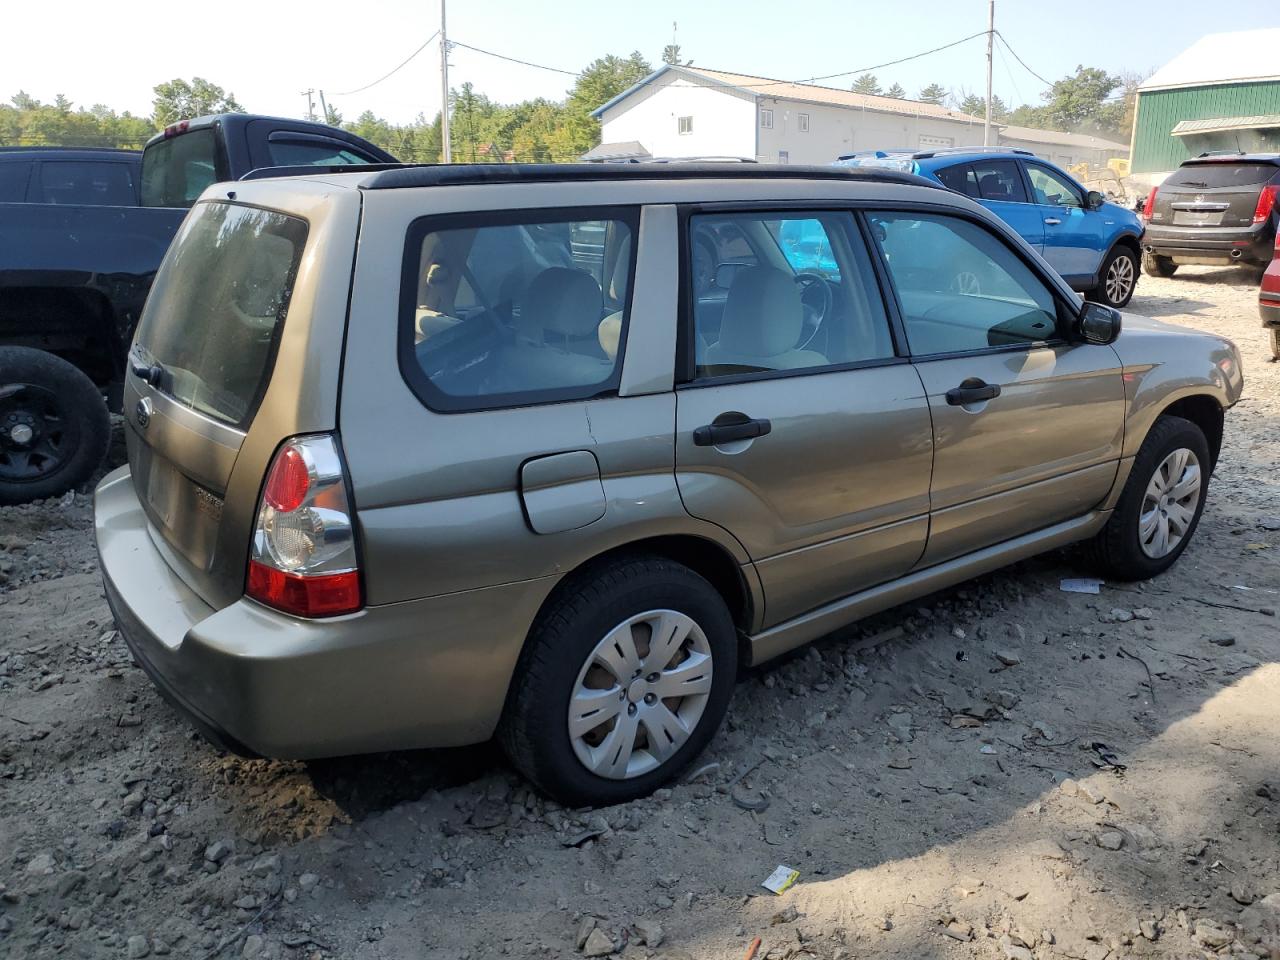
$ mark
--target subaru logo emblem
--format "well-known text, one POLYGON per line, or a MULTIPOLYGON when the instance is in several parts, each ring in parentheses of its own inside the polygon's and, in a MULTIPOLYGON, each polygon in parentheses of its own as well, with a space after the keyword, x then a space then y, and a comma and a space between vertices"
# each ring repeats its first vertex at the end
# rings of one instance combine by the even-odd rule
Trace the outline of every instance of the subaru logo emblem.
POLYGON ((153 408, 152 401, 148 398, 142 398, 137 403, 135 407, 135 421, 137 426, 141 429, 145 429, 148 425, 150 421, 153 408))

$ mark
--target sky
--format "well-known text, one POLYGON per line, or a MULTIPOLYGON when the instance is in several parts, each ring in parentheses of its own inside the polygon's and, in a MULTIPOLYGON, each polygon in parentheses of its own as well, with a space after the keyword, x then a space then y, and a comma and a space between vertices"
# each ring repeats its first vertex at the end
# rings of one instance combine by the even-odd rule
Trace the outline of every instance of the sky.
MULTIPOLYGON (((434 42, 394 76, 361 93, 346 93, 375 81, 417 49, 440 26, 440 0, 361 0, 299 2, 224 0, 209 4, 127 0, 62 0, 46 5, 14 2, 5 12, 5 34, 16 39, 0 59, 0 99, 22 90, 46 102, 61 92, 78 105, 101 104, 149 116, 154 84, 177 77, 201 76, 226 88, 252 113, 305 116, 307 87, 322 91, 347 120, 367 109, 393 122, 409 122, 420 112, 430 117, 440 109, 439 47, 434 42)), ((806 0, 801 4, 759 0, 649 0, 630 3, 605 0, 448 0, 448 38, 519 59, 576 72, 598 56, 639 51, 655 65, 675 32, 684 57, 701 66, 791 81, 864 68, 939 46, 986 29, 988 0, 806 0)), ((1212 23, 1208 11, 1228 9, 1199 0, 996 0, 996 28, 1032 71, 1053 81, 1084 65, 1120 72, 1150 73, 1208 32, 1280 26, 1280 6, 1274 2, 1231 4, 1229 23, 1212 23)), ((514 64, 455 46, 450 57, 450 85, 467 82, 499 103, 537 96, 561 99, 573 76, 514 64)), ((874 71, 884 87, 898 81, 913 98, 929 82, 981 94, 985 84, 985 38, 977 38, 930 56, 874 71)), ((993 89, 1007 104, 1039 103, 1044 84, 997 45, 993 89)), ((823 82, 847 88, 851 75, 823 82)))

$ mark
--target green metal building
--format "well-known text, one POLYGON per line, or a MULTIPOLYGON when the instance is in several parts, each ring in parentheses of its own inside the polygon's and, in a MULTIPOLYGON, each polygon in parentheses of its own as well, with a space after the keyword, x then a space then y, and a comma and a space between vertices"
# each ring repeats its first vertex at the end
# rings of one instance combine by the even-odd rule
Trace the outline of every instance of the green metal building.
POLYGON ((1280 29, 1265 29, 1207 35, 1156 72, 1138 90, 1131 150, 1131 174, 1151 174, 1171 171, 1186 159, 1213 150, 1231 150, 1280 152, 1280 29))

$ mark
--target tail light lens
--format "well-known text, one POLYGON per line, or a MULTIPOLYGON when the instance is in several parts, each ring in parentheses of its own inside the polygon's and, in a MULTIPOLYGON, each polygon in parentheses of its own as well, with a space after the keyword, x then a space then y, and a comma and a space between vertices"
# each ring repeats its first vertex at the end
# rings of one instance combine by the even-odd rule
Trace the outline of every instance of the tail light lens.
POLYGON ((1152 187, 1143 206, 1142 217, 1143 221, 1151 221, 1154 210, 1155 202, 1158 190, 1158 187, 1152 187))
POLYGON ((1275 206, 1277 198, 1277 191, 1280 190, 1280 186, 1270 183, 1262 188, 1253 216, 1253 223, 1263 223, 1269 218, 1275 206))
POLYGON ((344 471, 334 438, 327 434, 290 439, 278 450, 267 473, 256 521, 247 578, 246 596, 296 616, 311 617, 335 616, 360 610, 363 603, 353 525, 344 471))

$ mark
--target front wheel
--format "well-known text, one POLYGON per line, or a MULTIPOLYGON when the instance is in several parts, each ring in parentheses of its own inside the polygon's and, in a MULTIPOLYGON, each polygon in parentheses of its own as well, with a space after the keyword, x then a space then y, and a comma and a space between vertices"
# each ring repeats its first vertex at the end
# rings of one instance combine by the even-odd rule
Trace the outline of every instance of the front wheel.
POLYGON ((110 438, 110 421, 102 393, 81 370, 51 353, 26 347, 0 347, 0 504, 15 504, 59 495, 89 479, 105 456, 110 438))
POLYGON ((1113 249, 1102 265, 1100 284, 1088 293, 1089 299, 1117 309, 1126 306, 1131 299, 1136 288, 1138 269, 1137 257, 1129 248, 1121 246, 1113 249))
POLYGON ((1089 545, 1098 571, 1112 579, 1130 581, 1150 578, 1167 570, 1185 550, 1198 525, 1207 496, 1210 467, 1210 453, 1205 436, 1196 424, 1174 415, 1158 418, 1139 450, 1121 496, 1108 523, 1089 545))
POLYGON ((511 763, 543 792, 568 805, 611 805, 642 797, 673 778, 706 746, 724 717, 736 678, 737 650, 735 627, 723 600, 707 580, 681 564, 660 557, 633 557, 608 561, 575 576, 561 586, 537 618, 519 662, 498 734, 511 763))

